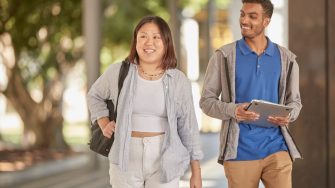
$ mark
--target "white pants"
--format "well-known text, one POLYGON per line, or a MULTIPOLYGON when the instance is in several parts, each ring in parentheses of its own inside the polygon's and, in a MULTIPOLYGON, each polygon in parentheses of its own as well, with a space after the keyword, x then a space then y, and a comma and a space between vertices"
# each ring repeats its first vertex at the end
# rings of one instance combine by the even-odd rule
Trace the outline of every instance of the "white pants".
POLYGON ((109 175, 110 173, 110 183, 113 188, 179 188, 179 177, 167 183, 160 183, 160 161, 161 157, 160 152, 163 139, 164 135, 159 136, 139 138, 132 137, 130 144, 130 155, 128 167, 128 171, 124 172, 120 171, 119 166, 110 163, 109 175))

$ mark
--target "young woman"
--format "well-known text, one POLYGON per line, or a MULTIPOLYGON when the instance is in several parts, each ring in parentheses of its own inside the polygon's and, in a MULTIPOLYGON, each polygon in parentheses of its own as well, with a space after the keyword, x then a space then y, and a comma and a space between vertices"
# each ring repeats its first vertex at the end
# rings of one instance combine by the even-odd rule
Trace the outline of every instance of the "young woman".
POLYGON ((180 176, 182 176, 190 164, 192 172, 190 182, 190 188, 202 188, 200 165, 199 161, 202 157, 199 141, 199 133, 193 103, 190 82, 182 72, 176 69, 177 64, 171 32, 169 26, 162 18, 155 16, 147 16, 142 19, 135 28, 130 52, 127 60, 130 64, 129 72, 124 82, 118 101, 118 113, 117 122, 109 121, 107 108, 104 99, 112 99, 116 103, 118 92, 118 76, 121 64, 112 64, 108 69, 93 85, 88 94, 88 104, 92 121, 97 121, 105 136, 110 138, 115 133, 115 139, 109 155, 110 167, 110 182, 113 188, 178 188, 180 176))

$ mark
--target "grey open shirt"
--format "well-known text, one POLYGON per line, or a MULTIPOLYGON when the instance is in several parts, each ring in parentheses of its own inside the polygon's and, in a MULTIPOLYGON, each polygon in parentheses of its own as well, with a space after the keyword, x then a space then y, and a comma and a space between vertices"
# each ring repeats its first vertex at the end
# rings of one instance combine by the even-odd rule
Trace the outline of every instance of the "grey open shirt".
MULTIPOLYGON (((235 98, 235 71, 236 49, 236 42, 220 47, 211 58, 208 65, 203 86, 202 95, 200 101, 200 106, 204 113, 212 117, 222 120, 222 126, 220 134, 220 154, 218 160, 218 162, 222 164, 224 160, 235 159, 237 155, 237 149, 239 137, 239 126, 235 116, 235 110, 238 104, 234 104, 235 98), (228 83, 225 66, 225 57, 228 63, 229 80, 231 87, 231 93, 232 101, 230 101, 228 89, 228 83)), ((293 110, 290 115, 290 121, 293 122, 297 118, 302 107, 299 89, 299 68, 294 54, 285 48, 278 45, 281 57, 281 68, 282 66, 279 88, 279 100, 280 104, 284 104, 293 107, 293 110), (293 62, 291 76, 286 88, 286 79, 290 62, 293 62), (286 101, 284 95, 286 89, 286 101)), ((301 158, 301 155, 287 127, 281 127, 281 130, 288 147, 290 155, 292 159, 301 158)))
MULTIPOLYGON (((161 182, 168 182, 184 174, 190 164, 190 160, 201 160, 203 155, 200 146, 200 142, 198 126, 195 114, 191 87, 191 83, 183 73, 176 69, 168 69, 163 78, 164 90, 169 126, 166 130, 161 152, 161 182)), ((118 115, 116 125, 115 139, 109 155, 109 159, 111 163, 118 165, 120 169, 124 171, 128 169, 129 155, 129 147, 131 136, 131 122, 133 98, 133 94, 136 88, 136 75, 137 67, 135 64, 131 64, 126 78, 120 93, 117 111, 118 115)), ((112 64, 104 74, 102 74, 92 86, 88 93, 87 100, 92 122, 102 117, 108 117, 108 111, 104 99, 111 99, 115 104, 117 99, 118 77, 121 63, 112 64)))

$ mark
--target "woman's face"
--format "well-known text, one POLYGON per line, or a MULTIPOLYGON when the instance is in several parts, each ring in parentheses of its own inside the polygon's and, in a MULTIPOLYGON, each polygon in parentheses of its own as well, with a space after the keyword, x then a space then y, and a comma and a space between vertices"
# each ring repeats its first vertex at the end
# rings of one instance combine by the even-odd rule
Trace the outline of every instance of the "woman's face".
POLYGON ((139 57, 139 64, 143 63, 156 64, 158 65, 162 63, 163 55, 164 57, 165 48, 161 34, 161 33, 157 25, 153 23, 146 23, 138 31, 136 40, 137 40, 136 46, 136 50, 139 57))

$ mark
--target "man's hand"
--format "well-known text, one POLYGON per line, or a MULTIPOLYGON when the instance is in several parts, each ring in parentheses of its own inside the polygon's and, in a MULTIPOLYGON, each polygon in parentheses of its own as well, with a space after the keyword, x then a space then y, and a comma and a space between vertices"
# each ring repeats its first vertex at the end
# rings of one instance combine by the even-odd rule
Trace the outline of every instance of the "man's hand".
POLYGON ((254 121, 259 119, 259 114, 254 112, 245 110, 245 108, 250 104, 248 103, 243 103, 238 105, 235 111, 235 115, 238 122, 243 121, 254 121))
POLYGON ((280 126, 287 126, 289 123, 289 115, 285 117, 279 116, 269 116, 267 120, 272 123, 280 126))

